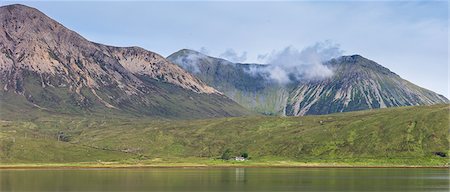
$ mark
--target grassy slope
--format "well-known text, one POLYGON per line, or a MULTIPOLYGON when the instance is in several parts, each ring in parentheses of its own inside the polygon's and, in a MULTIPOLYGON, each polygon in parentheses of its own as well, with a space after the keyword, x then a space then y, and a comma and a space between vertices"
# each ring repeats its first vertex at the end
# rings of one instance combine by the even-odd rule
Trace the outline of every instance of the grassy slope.
MULTIPOLYGON (((163 118, 180 119, 193 119, 219 117, 228 117, 248 115, 252 115, 252 113, 225 96, 217 94, 201 94, 181 88, 172 84, 158 81, 147 77, 139 76, 148 88, 146 93, 140 93, 140 95, 127 95, 126 93, 114 86, 104 87, 97 89, 96 93, 104 101, 116 107, 117 109, 107 108, 94 94, 91 90, 85 87, 80 90, 80 95, 71 90, 67 87, 54 87, 50 86, 42 87, 38 74, 27 72, 24 78, 24 94, 21 95, 17 94, 11 89, 7 91, 0 91, 0 106, 6 106, 11 112, 23 111, 29 108, 33 103, 42 108, 45 108, 56 113, 79 115, 87 113, 126 116, 147 116, 163 118)), ((0 112, 0 117, 11 115, 8 111, 2 109, 0 112)), ((36 110, 30 109, 24 114, 35 113, 36 110)), ((5 83, 0 81, 0 87, 4 87, 5 83)), ((55 79, 61 78, 59 77, 52 77, 55 79)))
POLYGON ((65 163, 110 161, 125 163, 153 163, 166 164, 175 163, 230 164, 216 159, 226 149, 230 149, 237 154, 244 151, 249 153, 252 159, 243 165, 299 164, 306 163, 337 163, 353 165, 445 165, 449 160, 432 154, 438 151, 449 153, 449 105, 437 105, 426 107, 405 107, 317 116, 295 117, 242 117, 181 121, 174 121, 115 116, 104 117, 98 116, 74 116, 37 113, 26 117, 20 116, 1 116, 0 127, 1 164, 34 163, 65 163), (56 135, 59 130, 70 136, 70 142, 57 141, 56 135))

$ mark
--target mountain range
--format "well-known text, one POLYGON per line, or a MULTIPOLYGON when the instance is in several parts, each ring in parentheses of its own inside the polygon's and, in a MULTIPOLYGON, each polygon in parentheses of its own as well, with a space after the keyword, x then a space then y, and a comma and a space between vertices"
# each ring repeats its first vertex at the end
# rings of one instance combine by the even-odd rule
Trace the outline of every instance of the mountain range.
POLYGON ((167 57, 167 59, 177 64, 193 74, 206 83, 220 91, 243 106, 253 111, 265 114, 295 116, 312 115, 390 107, 405 106, 430 105, 449 102, 447 98, 431 91, 420 87, 402 78, 388 69, 375 62, 358 55, 344 56, 327 61, 323 64, 333 71, 333 76, 319 79, 298 79, 286 84, 282 84, 270 79, 263 73, 253 73, 254 69, 264 68, 269 65, 257 64, 233 63, 224 59, 208 56, 196 51, 183 49, 167 57))
POLYGON ((410 83, 394 73, 375 62, 358 55, 344 56, 323 63, 333 71, 333 75, 324 79, 297 80, 287 84, 281 84, 268 79, 262 74, 249 74, 250 69, 267 67, 268 65, 235 63, 222 59, 208 56, 195 51, 183 49, 166 58, 156 53, 137 47, 115 47, 92 42, 50 18, 36 9, 21 5, 0 6, 0 68, 1 104, 3 109, 20 111, 19 106, 26 106, 45 111, 63 113, 114 113, 167 118, 202 118, 251 115, 257 113, 273 115, 299 116, 401 106, 420 105, 429 105, 449 102, 445 97, 410 83))
POLYGON ((291 74, 289 81, 284 84, 267 76, 274 64, 259 64, 235 63, 186 49, 176 52, 166 58, 156 53, 137 47, 116 47, 92 42, 48 17, 36 9, 21 5, 8 5, 0 8, 0 166, 56 165, 61 166, 114 166, 120 164, 138 166, 145 165, 153 167, 178 165, 221 166, 309 165, 382 166, 448 166, 449 142, 448 121, 449 101, 443 96, 413 84, 383 66, 359 55, 343 56, 324 61, 321 65, 331 71, 330 75, 319 78, 305 78, 291 74), (251 161, 225 161, 224 154, 238 156, 244 153, 249 155, 251 161))

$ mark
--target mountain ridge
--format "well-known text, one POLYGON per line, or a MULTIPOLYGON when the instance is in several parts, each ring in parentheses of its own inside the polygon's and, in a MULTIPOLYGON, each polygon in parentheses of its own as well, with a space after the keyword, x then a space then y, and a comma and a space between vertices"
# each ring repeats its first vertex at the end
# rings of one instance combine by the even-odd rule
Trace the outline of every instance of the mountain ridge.
POLYGON ((75 32, 65 27, 36 9, 21 5, 10 5, 0 7, 0 52, 0 62, 1 84, 4 92, 11 91, 23 96, 35 106, 42 108, 63 110, 95 110, 102 111, 114 109, 140 114, 153 115, 161 115, 167 117, 196 116, 203 117, 232 116, 248 114, 246 110, 226 97, 221 93, 158 54, 138 47, 115 47, 91 42, 75 32))
POLYGON ((267 65, 233 63, 205 55, 195 51, 188 51, 184 49, 169 55, 168 59, 189 71, 207 83, 242 105, 254 111, 265 114, 273 114, 295 116, 314 114, 327 114, 331 113, 378 108, 383 108, 396 106, 429 105, 449 102, 447 98, 431 91, 413 84, 403 79, 398 75, 387 68, 358 54, 347 56, 342 56, 322 63, 333 71, 333 76, 322 79, 310 79, 295 81, 282 85, 274 83, 269 79, 265 78, 263 73, 251 74, 246 67, 266 67, 267 65), (262 87, 258 90, 250 90, 239 88, 239 81, 235 82, 232 78, 243 78, 238 76, 244 76, 262 87), (269 107, 265 104, 258 104, 261 98, 277 103, 269 107), (192 70, 192 66, 196 63, 201 69, 201 73, 192 70), (213 73, 217 76, 226 73, 219 80, 211 74, 210 70, 217 70, 213 73), (185 54, 193 54, 198 55, 194 59, 201 58, 196 61, 185 54))

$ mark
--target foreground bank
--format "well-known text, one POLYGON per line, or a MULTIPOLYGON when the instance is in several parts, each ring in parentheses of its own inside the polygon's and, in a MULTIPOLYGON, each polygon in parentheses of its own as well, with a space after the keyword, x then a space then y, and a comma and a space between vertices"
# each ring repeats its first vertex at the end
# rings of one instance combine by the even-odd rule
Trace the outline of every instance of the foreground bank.
POLYGON ((108 118, 101 116, 75 116, 48 114, 43 111, 26 117, 9 115, 10 119, 2 119, 0 133, 0 163, 1 167, 40 166, 81 166, 103 167, 154 166, 166 167, 179 166, 359 166, 365 167, 392 166, 448 166, 449 138, 448 128, 449 116, 449 105, 437 105, 418 107, 405 107, 317 116, 295 117, 244 117, 192 120, 168 120, 112 116, 108 118), (222 160, 225 156, 232 158, 245 153, 249 156, 247 161, 222 160))
POLYGON ((419 164, 404 164, 393 162, 369 161, 371 162, 354 162, 350 163, 340 162, 301 162, 289 161, 245 162, 223 162, 215 161, 201 160, 197 162, 161 162, 157 163, 141 162, 132 163, 110 162, 90 162, 68 163, 24 163, 2 164, 0 165, 0 169, 100 169, 110 169, 131 168, 135 169, 156 168, 435 168, 446 169, 450 168, 449 164, 429 163, 419 164))

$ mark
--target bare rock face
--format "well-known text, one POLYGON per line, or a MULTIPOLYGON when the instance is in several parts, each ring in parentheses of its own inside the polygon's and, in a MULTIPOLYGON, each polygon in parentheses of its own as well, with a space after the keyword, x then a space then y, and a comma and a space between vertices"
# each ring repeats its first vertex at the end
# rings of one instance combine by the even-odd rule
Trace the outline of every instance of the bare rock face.
MULTIPOLYGON (((85 39, 76 33, 66 28, 37 10, 20 5, 13 5, 0 8, 0 15, 2 28, 0 29, 1 51, 2 51, 0 68, 2 71, 9 72, 22 69, 34 71, 40 74, 48 74, 53 75, 57 74, 68 75, 72 72, 78 74, 84 78, 65 79, 69 82, 72 81, 82 81, 77 83, 81 86, 86 86, 90 88, 97 88, 103 83, 96 80, 102 76, 106 76, 113 72, 119 72, 116 76, 111 77, 112 82, 117 83, 124 83, 124 78, 133 81, 133 84, 140 84, 139 80, 132 77, 132 73, 144 74, 159 80, 177 85, 184 88, 200 93, 219 93, 212 88, 209 87, 194 77, 177 66, 169 62, 163 57, 155 53, 137 47, 121 48, 102 45, 93 43, 85 39)), ((133 87, 123 87, 129 90, 133 90, 133 87)))
MULTIPOLYGON (((202 97, 223 98, 224 103, 212 104, 213 110, 204 113, 212 116, 237 115, 244 111, 241 107, 178 66, 174 64, 157 54, 138 47, 114 47, 91 42, 48 17, 36 9, 21 5, 0 6, 0 69, 2 87, 4 92, 12 92, 25 96, 28 101, 38 106, 53 103, 48 97, 49 91, 57 103, 73 103, 65 100, 55 89, 64 89, 69 101, 73 99, 77 106, 86 106, 100 104, 107 108, 120 109, 124 107, 146 112, 148 107, 152 114, 159 114, 152 109, 170 114, 172 109, 164 109, 164 102, 176 103, 175 98, 168 95, 186 95, 178 99, 196 101, 196 96, 202 95, 202 97), (236 107, 236 111, 232 112, 219 109, 220 104, 228 104, 236 107), (42 97, 46 98, 44 103, 42 97), (175 93, 178 91, 184 94, 175 93)), ((183 110, 181 106, 177 111, 183 110)))
POLYGON ((129 71, 135 74, 139 74, 148 76, 152 78, 177 85, 183 88, 191 90, 195 92, 202 93, 219 93, 218 91, 202 82, 195 77, 178 66, 170 62, 163 57, 155 53, 147 51, 141 48, 137 47, 126 48, 110 47, 105 47, 119 63, 129 71))

